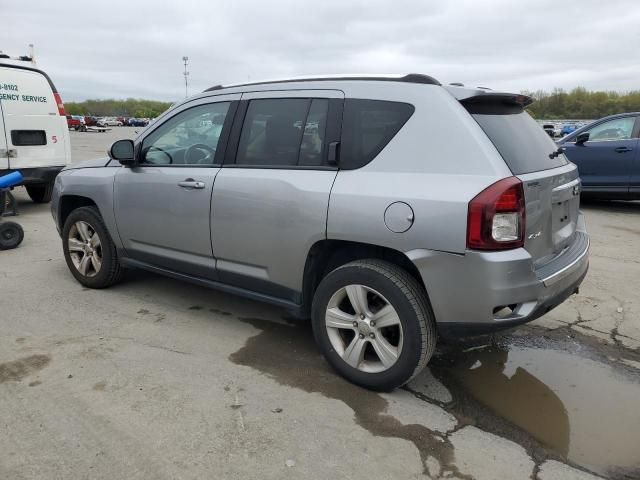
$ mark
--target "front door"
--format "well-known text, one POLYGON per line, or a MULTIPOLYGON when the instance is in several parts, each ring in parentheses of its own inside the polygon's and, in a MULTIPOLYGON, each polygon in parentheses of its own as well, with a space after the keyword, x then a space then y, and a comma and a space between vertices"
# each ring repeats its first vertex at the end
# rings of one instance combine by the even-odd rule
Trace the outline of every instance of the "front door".
POLYGON ((583 187, 585 191, 618 193, 624 197, 628 192, 633 159, 637 151, 638 139, 633 137, 635 117, 624 117, 603 122, 587 130, 590 135, 588 141, 582 144, 567 143, 563 145, 567 157, 578 166, 583 187))
POLYGON ((339 133, 343 93, 324 90, 318 91, 256 92, 243 95, 225 164, 216 180, 212 205, 212 238, 220 281, 299 304, 306 257, 313 243, 326 238, 327 211, 330 192, 337 172, 336 168, 327 164, 329 144, 339 140, 339 133))
POLYGON ((239 95, 223 95, 188 104, 171 117, 163 121, 136 143, 138 163, 132 168, 122 168, 115 177, 115 209, 118 231, 128 258, 177 272, 212 279, 216 278, 210 231, 210 211, 213 183, 220 169, 228 129, 239 95))

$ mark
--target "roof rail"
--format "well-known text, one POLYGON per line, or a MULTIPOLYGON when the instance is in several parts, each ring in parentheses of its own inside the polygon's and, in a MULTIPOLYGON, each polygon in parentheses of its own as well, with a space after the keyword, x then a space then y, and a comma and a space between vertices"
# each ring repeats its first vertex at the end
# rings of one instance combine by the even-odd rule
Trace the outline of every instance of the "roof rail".
POLYGON ((277 83, 305 82, 310 81, 326 81, 349 80, 391 81, 413 83, 437 85, 442 85, 439 81, 432 77, 424 74, 411 73, 403 75, 382 75, 366 74, 344 75, 332 75, 305 77, 282 79, 259 81, 239 84, 223 85, 216 85, 205 90, 205 92, 214 91, 229 88, 245 86, 270 84, 277 83))

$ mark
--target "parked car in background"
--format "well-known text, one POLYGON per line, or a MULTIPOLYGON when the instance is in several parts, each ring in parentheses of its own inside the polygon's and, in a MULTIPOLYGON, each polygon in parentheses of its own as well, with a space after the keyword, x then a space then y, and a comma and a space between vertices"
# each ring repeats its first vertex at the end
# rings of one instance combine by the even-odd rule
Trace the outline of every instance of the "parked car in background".
POLYGON ((66 117, 67 121, 67 125, 69 129, 73 129, 77 131, 82 131, 86 130, 86 125, 84 116, 74 115, 67 115, 66 117))
POLYGON ((81 128, 81 122, 73 117, 67 117, 61 97, 50 78, 43 70, 24 65, 6 64, 0 60, 0 77, 2 81, 2 88, 0 96, 0 176, 17 171, 22 172, 23 179, 22 184, 33 201, 39 203, 50 201, 55 177, 64 166, 69 164, 71 160, 69 126, 81 128))
POLYGON ((576 130, 577 128, 576 124, 564 124, 561 128, 560 132, 562 137, 569 134, 576 130))
POLYGON ((97 117, 91 116, 86 116, 84 117, 86 126, 96 126, 97 124, 97 117))
POLYGON ((403 76, 323 77, 212 88, 169 109, 135 139, 115 141, 110 150, 110 158, 74 164, 58 176, 51 212, 61 236, 65 260, 73 276, 86 287, 103 288, 118 282, 124 267, 138 267, 255 299, 271 302, 312 318, 314 336, 325 358, 338 372, 356 384, 378 390, 390 390, 406 383, 423 369, 434 351, 437 336, 470 336, 516 326, 542 316, 576 292, 587 272, 589 241, 580 209, 578 172, 525 110, 532 98, 518 94, 442 85, 430 76, 411 74, 403 76))
POLYGON ((563 148, 566 156, 578 167, 582 181, 583 195, 607 199, 640 199, 640 111, 610 116, 597 120, 590 124, 576 130, 564 138, 558 141, 558 145, 563 148))
POLYGON ((128 122, 129 118, 128 117, 120 116, 121 117, 116 117, 116 118, 120 123, 121 121, 121 125, 124 126, 128 125, 128 122))
POLYGON ((142 127, 146 127, 149 123, 146 119, 130 118, 129 121, 129 126, 142 127))
POLYGON ((97 125, 107 127, 112 126, 120 126, 124 125, 120 121, 113 117, 103 117, 97 121, 97 125))
POLYGON ((543 124, 542 127, 547 134, 551 137, 553 138, 555 135, 555 125, 553 124, 543 124))

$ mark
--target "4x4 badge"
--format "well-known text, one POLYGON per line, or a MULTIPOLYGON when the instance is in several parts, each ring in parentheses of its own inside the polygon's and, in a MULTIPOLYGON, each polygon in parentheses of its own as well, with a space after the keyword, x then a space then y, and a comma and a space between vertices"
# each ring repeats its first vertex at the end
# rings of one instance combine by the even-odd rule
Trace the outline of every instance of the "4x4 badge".
POLYGON ((540 237, 542 233, 541 231, 536 232, 538 233, 530 234, 528 237, 528 239, 534 239, 540 237))
POLYGON ((580 191, 580 185, 575 185, 573 188, 573 196, 575 196, 579 195, 580 191))

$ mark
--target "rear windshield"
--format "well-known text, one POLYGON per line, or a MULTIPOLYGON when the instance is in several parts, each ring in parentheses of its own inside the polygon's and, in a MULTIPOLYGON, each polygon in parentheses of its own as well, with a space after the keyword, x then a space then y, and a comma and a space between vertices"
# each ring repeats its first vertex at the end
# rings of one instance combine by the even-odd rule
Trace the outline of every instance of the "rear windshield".
POLYGON ((517 113, 490 114, 486 113, 472 113, 473 117, 485 132, 503 158, 514 175, 524 174, 542 170, 550 169, 565 165, 569 162, 563 154, 550 159, 549 154, 557 150, 557 145, 551 140, 549 136, 529 114, 521 110, 517 113))

